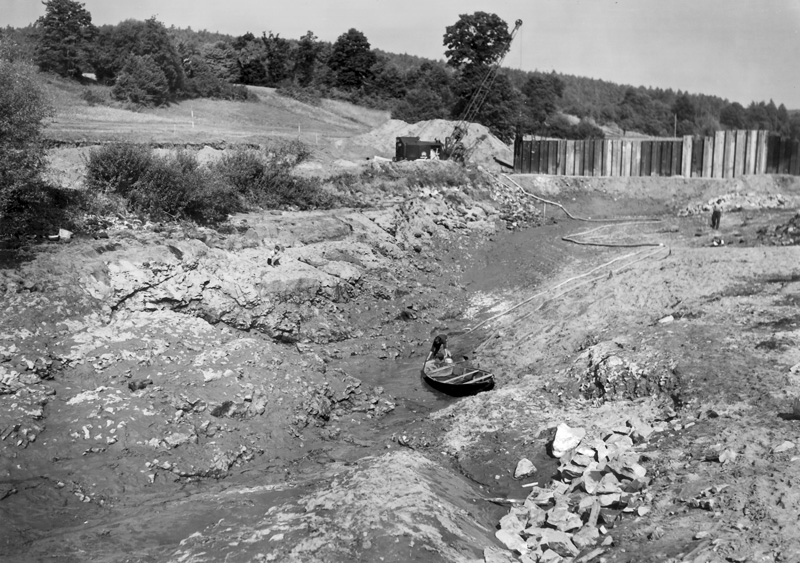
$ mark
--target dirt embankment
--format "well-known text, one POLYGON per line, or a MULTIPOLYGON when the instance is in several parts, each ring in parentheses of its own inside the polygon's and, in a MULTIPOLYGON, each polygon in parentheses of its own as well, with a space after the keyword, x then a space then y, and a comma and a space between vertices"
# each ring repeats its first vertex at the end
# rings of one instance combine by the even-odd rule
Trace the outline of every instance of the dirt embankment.
POLYGON ((536 201, 547 224, 533 229, 496 229, 501 206, 523 201, 518 189, 497 190, 493 201, 475 202, 461 192, 422 190, 402 204, 375 211, 242 216, 235 234, 160 228, 119 228, 104 238, 54 246, 3 272, 0 444, 4 461, 0 475, 1 547, 11 559, 42 558, 57 549, 64 560, 311 561, 791 561, 800 556, 797 437, 792 401, 798 394, 798 252, 795 246, 765 246, 764 229, 792 221, 800 190, 796 180, 762 178, 696 182, 679 179, 573 179, 515 178, 523 189, 564 205, 582 217, 630 219, 606 226, 566 220, 560 210, 536 201), (495 369, 499 382, 495 391, 450 403, 419 384, 416 370, 432 334, 450 331, 452 347, 495 369), (721 230, 712 232, 704 215, 679 212, 735 193, 752 193, 752 205, 724 211, 721 230), (655 245, 617 248, 567 243, 561 237, 591 230, 578 241, 655 245), (561 423, 583 433, 575 442, 554 439, 561 423), (277 243, 283 248, 276 268, 265 262, 277 243), (518 473, 523 457, 536 468, 518 473))

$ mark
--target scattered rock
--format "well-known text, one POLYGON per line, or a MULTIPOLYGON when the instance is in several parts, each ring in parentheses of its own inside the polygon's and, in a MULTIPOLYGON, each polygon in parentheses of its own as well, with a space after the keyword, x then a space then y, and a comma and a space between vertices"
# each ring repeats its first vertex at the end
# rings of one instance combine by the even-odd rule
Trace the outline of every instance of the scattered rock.
POLYGON ((794 442, 788 441, 784 441, 773 449, 773 453, 782 453, 789 450, 794 448, 795 446, 794 442))
POLYGON ((529 476, 535 473, 537 469, 533 463, 526 458, 522 458, 518 463, 514 473, 514 479, 520 479, 529 476))
POLYGON ((569 451, 577 447, 586 434, 586 430, 582 428, 571 428, 567 425, 562 423, 557 428, 556 434, 552 446, 552 453, 554 457, 559 458, 563 456, 569 451))

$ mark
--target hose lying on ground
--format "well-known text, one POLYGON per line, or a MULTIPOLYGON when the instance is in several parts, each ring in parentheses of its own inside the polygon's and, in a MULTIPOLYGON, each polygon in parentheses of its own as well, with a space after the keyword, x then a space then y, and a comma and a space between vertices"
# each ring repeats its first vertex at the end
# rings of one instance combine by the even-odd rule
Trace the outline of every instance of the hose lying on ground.
MULTIPOLYGON (((468 334, 476 330, 483 325, 508 314, 536 298, 580 278, 586 277, 603 268, 618 261, 633 257, 645 251, 641 250, 639 251, 615 258, 580 275, 567 279, 552 287, 536 294, 526 299, 514 306, 502 312, 479 323, 465 332, 464 334, 468 334)), ((560 296, 587 283, 607 276, 608 274, 603 275, 580 284, 558 295, 560 296)), ((647 255, 630 263, 632 264, 650 256, 656 252, 652 252, 647 255)), ((618 270, 618 271, 630 265, 631 264, 627 264, 618 270)), ((556 298, 558 296, 545 300, 545 302, 556 298)))
POLYGON ((573 235, 563 236, 562 240, 580 245, 589 246, 599 246, 610 247, 627 248, 646 247, 663 246, 663 243, 621 243, 580 241, 575 238, 584 236, 604 228, 611 227, 616 227, 639 224, 648 224, 656 221, 632 221, 634 222, 616 223, 608 225, 604 225, 579 233, 573 235))
MULTIPOLYGON (((505 174, 501 175, 523 193, 539 201, 558 207, 571 219, 588 222, 602 222, 611 224, 601 226, 573 235, 561 237, 565 241, 580 245, 625 248, 648 247, 657 247, 657 249, 609 273, 594 277, 576 285, 550 298, 543 300, 537 308, 525 314, 522 319, 538 310, 546 303, 562 296, 571 291, 595 281, 599 281, 659 252, 662 248, 666 248, 668 252, 665 258, 672 254, 671 248, 662 243, 627 243, 578 241, 575 237, 583 236, 609 226, 617 227, 636 224, 657 223, 661 220, 630 221, 626 219, 621 222, 617 220, 605 220, 577 217, 573 215, 562 205, 528 192, 505 174)), ((587 276, 615 262, 636 256, 645 250, 641 250, 636 252, 615 258, 582 274, 568 279, 544 291, 538 293, 526 299, 503 312, 482 321, 464 333, 469 334, 485 324, 495 320, 512 312, 533 300, 568 283, 587 276)), ((505 187, 507 186, 495 177, 496 181, 505 187)))

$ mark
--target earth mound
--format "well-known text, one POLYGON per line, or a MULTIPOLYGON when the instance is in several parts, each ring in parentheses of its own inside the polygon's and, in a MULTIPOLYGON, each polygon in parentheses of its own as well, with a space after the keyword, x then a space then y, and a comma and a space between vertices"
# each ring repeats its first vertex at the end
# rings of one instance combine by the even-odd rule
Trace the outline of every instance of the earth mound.
MULTIPOLYGON (((372 149, 373 154, 381 156, 393 156, 397 137, 406 136, 418 137, 423 140, 439 140, 443 142, 452 134, 457 122, 443 119, 434 119, 410 124, 401 120, 391 119, 370 131, 354 137, 346 141, 338 141, 337 145, 345 149, 345 142, 354 150, 372 149)), ((485 126, 472 122, 463 141, 466 146, 470 162, 483 165, 494 164, 494 156, 509 163, 513 157, 513 149, 491 133, 485 126)))

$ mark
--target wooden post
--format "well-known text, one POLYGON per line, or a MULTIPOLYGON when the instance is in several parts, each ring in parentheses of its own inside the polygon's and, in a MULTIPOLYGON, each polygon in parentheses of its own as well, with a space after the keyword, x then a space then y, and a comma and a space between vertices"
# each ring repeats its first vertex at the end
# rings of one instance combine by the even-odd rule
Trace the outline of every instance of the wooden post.
POLYGON ((650 176, 658 176, 662 175, 662 141, 653 141, 653 150, 651 163, 651 167, 650 176))
POLYGON ((745 172, 746 130, 737 130, 735 138, 734 165, 733 176, 738 177, 743 176, 745 172))
POLYGON ((725 136, 725 131, 716 131, 714 137, 714 150, 713 154, 712 177, 715 178, 723 178, 724 162, 725 136))
POLYGON ((621 143, 622 144, 621 151, 622 153, 621 176, 627 177, 631 175, 631 142, 626 140, 622 140, 621 143))
POLYGON ((746 139, 746 143, 743 175, 753 175, 755 170, 756 150, 757 142, 756 143, 757 135, 757 131, 751 130, 747 130, 745 135, 746 139))
POLYGON ((534 148, 536 141, 532 140, 530 141, 522 141, 521 157, 522 165, 522 170, 524 174, 529 174, 533 172, 532 167, 532 155, 535 148, 534 148))
POLYGON ((723 178, 729 178, 733 177, 734 170, 735 148, 735 142, 736 136, 735 131, 725 131, 725 150, 724 159, 723 178))
POLYGON ((671 149, 670 176, 681 175, 682 141, 670 141, 671 149))
POLYGON ((621 153, 621 149, 622 141, 619 139, 614 139, 612 142, 612 176, 620 176, 621 172, 622 157, 621 153))
POLYGON ((593 153, 593 176, 601 176, 603 172, 603 144, 602 140, 598 139, 592 139, 593 153))
POLYGON ((652 167, 652 141, 642 141, 641 144, 642 159, 641 170, 640 175, 644 177, 650 176, 652 167))
POLYGON ((549 141, 548 154, 548 164, 547 173, 551 175, 557 174, 557 160, 559 152, 559 145, 558 141, 549 141))
POLYGON ((569 176, 574 176, 575 158, 575 149, 576 141, 572 140, 568 140, 566 143, 566 165, 565 174, 569 176))
POLYGON ((683 136, 681 155, 682 153, 682 158, 681 175, 686 178, 691 177, 692 168, 693 138, 691 135, 683 136))
POLYGON ((635 140, 631 140, 631 166, 630 175, 633 176, 637 176, 637 177, 641 175, 641 141, 635 140))
POLYGON ((692 141, 693 145, 692 150, 692 154, 691 175, 694 177, 703 177, 703 172, 704 138, 702 137, 695 137, 692 141))
POLYGON ((587 138, 584 142, 584 176, 592 176, 593 170, 593 141, 587 138))
POLYGON ((800 175, 800 141, 795 140, 792 144, 792 150, 790 160, 790 165, 789 174, 794 175, 800 175))
POLYGON ((793 146, 792 139, 786 138, 782 140, 783 147, 781 164, 780 171, 781 174, 789 174, 790 172, 792 151, 793 146))
POLYGON ((767 173, 767 145, 768 135, 767 131, 761 130, 758 132, 757 147, 757 165, 756 174, 763 174, 767 173))
POLYGON ((605 139, 603 142, 603 169, 602 176, 611 176, 612 150, 611 140, 605 139))
POLYGON ((714 156, 715 136, 708 136, 704 138, 704 144, 702 177, 710 178, 713 177, 713 162, 714 156))

